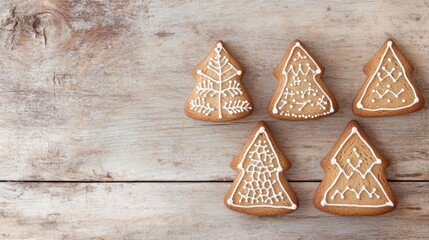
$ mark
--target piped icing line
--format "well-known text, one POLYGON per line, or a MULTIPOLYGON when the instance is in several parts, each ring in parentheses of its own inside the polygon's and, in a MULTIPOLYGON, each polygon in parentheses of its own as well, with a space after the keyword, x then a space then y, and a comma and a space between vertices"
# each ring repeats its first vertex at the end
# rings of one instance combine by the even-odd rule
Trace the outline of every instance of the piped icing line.
MULTIPOLYGON (((311 115, 301 116, 304 118, 312 118, 324 115, 334 112, 333 104, 331 99, 326 93, 320 85, 316 79, 316 76, 321 73, 321 69, 315 61, 307 51, 303 48, 299 42, 296 42, 292 49, 291 48, 290 53, 283 67, 282 73, 285 77, 284 85, 280 87, 282 87, 281 93, 280 93, 273 106, 272 113, 277 114, 280 112, 277 106, 282 97, 288 83, 288 72, 291 70, 294 78, 300 73, 307 76, 309 72, 314 73, 313 80, 317 85, 322 92, 325 97, 329 100, 330 104, 330 108, 329 112, 320 113, 315 115, 311 115), (303 57, 299 52, 297 53, 298 57, 292 59, 297 60, 302 58, 307 59, 307 55, 317 68, 318 69, 314 70, 308 67, 306 72, 300 68, 295 72, 292 65, 290 65, 288 71, 285 70, 294 52, 295 48, 301 49, 306 55, 303 57)), ((295 117, 295 114, 284 114, 287 116, 291 116, 295 117)), ((296 84, 297 79, 292 79, 294 80, 293 84, 296 84)))
MULTIPOLYGON (((321 204, 323 206, 337 206, 352 207, 373 208, 377 208, 389 206, 393 206, 394 204, 390 199, 379 181, 376 177, 371 170, 375 164, 381 164, 381 159, 378 158, 374 151, 361 135, 356 127, 352 127, 352 130, 345 140, 342 143, 339 147, 331 160, 331 164, 336 165, 340 170, 333 182, 325 192, 321 204), (387 200, 385 204, 378 205, 358 204, 334 203, 327 203, 327 195, 330 190, 334 187, 338 180, 340 176, 344 173, 344 174, 348 180, 347 175, 342 168, 337 164, 336 157, 341 149, 343 148, 346 142, 350 139, 353 134, 356 134, 359 138, 367 147, 370 151, 372 155, 376 160, 365 174, 365 175, 370 174, 376 182, 380 188, 387 200)), ((346 186, 350 189, 352 188, 346 186)))
MULTIPOLYGON (((392 41, 388 41, 387 44, 386 48, 376 69, 376 70, 372 76, 370 81, 366 84, 364 91, 356 105, 357 108, 369 111, 393 110, 400 110, 406 108, 408 108, 419 102, 419 99, 416 92, 414 87, 411 83, 408 77, 404 67, 402 63, 397 56, 392 45, 392 41), (414 93, 414 101, 411 103, 405 106, 393 108, 388 108, 384 107, 382 108, 366 108, 362 105, 362 101, 366 94, 368 90, 369 85, 374 81, 376 76, 378 77, 380 81, 383 81, 385 78, 391 76, 395 83, 401 75, 402 77, 402 72, 404 73, 403 75, 405 79, 414 93), (399 64, 402 70, 401 74, 397 74, 400 75, 396 79, 390 74, 396 69, 392 68, 390 72, 383 67, 382 70, 384 70, 387 74, 384 78, 380 78, 380 73, 379 75, 380 68, 383 63, 387 53, 389 49, 392 51, 394 57, 399 64)), ((395 93, 391 92, 393 94, 394 94, 397 99, 397 97, 395 93)), ((403 92, 399 92, 398 95, 401 93, 403 92)))
POLYGON ((230 61, 227 56, 221 54, 223 53, 221 52, 228 53, 221 43, 219 42, 214 49, 215 53, 215 57, 210 57, 208 64, 206 66, 206 72, 199 68, 196 73, 203 78, 196 87, 196 94, 201 95, 191 101, 191 110, 193 110, 208 116, 213 112, 217 112, 218 118, 221 119, 225 116, 222 115, 222 109, 224 109, 227 113, 231 115, 251 110, 252 108, 248 100, 225 101, 222 105, 222 97, 227 97, 228 95, 232 97, 243 95, 243 90, 240 83, 237 80, 242 73, 242 71, 236 68, 230 61), (217 106, 211 106, 205 99, 207 96, 212 97, 216 97, 217 106), (213 77, 205 74, 210 71, 212 72, 213 77), (228 77, 224 78, 224 74, 231 74, 228 77), (224 82, 228 84, 225 88, 223 86, 224 82), (218 84, 215 88, 214 84, 218 84))
POLYGON ((360 160, 357 166, 353 166, 350 162, 351 161, 347 161, 348 165, 352 168, 354 172, 353 172, 352 172, 348 175, 344 170, 338 163, 335 159, 332 159, 331 162, 339 168, 341 173, 344 173, 344 177, 345 175, 346 179, 350 179, 354 174, 355 171, 356 172, 364 179, 366 179, 366 175, 370 173, 370 171, 374 165, 381 164, 381 160, 378 159, 372 163, 368 170, 363 173, 359 170, 357 169, 360 165, 362 162, 362 160, 360 160))
POLYGON ((389 89, 384 92, 385 93, 381 93, 377 90, 374 90, 374 92, 380 97, 378 98, 382 98, 389 93, 393 95, 394 95, 395 98, 398 98, 400 94, 404 92, 406 90, 403 88, 398 92, 396 93, 390 90, 389 89))
MULTIPOLYGON (((247 206, 235 204, 233 199, 239 186, 243 179, 245 175, 245 170, 243 167, 243 163, 250 150, 254 145, 259 135, 259 134, 263 133, 273 152, 275 157, 274 159, 277 163, 279 167, 275 172, 276 176, 276 179, 280 179, 280 175, 282 171, 281 165, 277 154, 264 127, 260 127, 245 152, 242 159, 238 165, 238 168, 241 170, 240 177, 231 194, 229 199, 227 200, 227 204, 233 206, 243 208, 258 208, 262 207, 269 208, 282 208, 296 210, 297 206, 292 200, 287 192, 283 186, 281 182, 279 182, 280 188, 281 186, 281 191, 285 194, 287 198, 292 205, 290 206, 281 206, 262 204, 264 205, 251 205, 247 206)), ((272 184, 276 183, 275 180, 272 184)))

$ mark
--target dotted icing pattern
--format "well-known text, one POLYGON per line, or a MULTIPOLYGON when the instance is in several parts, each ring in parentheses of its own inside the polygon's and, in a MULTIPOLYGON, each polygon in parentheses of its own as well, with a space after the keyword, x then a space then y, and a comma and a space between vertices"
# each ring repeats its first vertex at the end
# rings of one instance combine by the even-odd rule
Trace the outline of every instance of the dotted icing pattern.
POLYGON ((332 101, 324 91, 316 80, 316 76, 321 74, 321 69, 305 49, 301 46, 299 42, 296 42, 289 55, 282 72, 284 84, 282 84, 282 89, 281 93, 277 98, 272 111, 273 114, 278 114, 282 116, 290 116, 296 118, 310 119, 326 115, 335 111, 332 102, 332 101))

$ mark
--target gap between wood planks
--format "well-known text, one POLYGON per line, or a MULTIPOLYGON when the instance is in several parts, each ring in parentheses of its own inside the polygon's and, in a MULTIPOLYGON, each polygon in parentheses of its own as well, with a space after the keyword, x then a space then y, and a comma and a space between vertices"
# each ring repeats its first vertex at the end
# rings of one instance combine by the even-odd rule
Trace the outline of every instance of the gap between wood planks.
MULTIPOLYGON (((159 180, 128 180, 106 181, 82 180, 0 180, 0 183, 101 183, 105 184, 114 183, 231 183, 234 181, 226 180, 228 181, 216 180, 165 180, 167 181, 159 180)), ((395 183, 424 183, 429 182, 429 180, 388 180, 388 182, 395 183)), ((296 180, 292 180, 287 182, 296 183, 320 183, 322 180, 302 180, 298 181, 296 180)))

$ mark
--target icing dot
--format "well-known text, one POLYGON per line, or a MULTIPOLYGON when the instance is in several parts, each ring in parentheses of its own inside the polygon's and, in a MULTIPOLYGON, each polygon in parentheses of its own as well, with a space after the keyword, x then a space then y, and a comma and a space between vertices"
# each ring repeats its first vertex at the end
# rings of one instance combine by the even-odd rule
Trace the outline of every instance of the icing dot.
POLYGON ((374 103, 375 101, 375 99, 372 99, 371 102, 374 103))
POLYGON ((390 88, 391 87, 389 83, 387 86, 387 88, 390 88))
POLYGON ((362 109, 363 107, 362 103, 360 102, 358 102, 356 106, 358 106, 356 107, 362 109))
POLYGON ((311 94, 314 96, 316 96, 316 93, 311 94))
POLYGON ((406 102, 406 100, 404 99, 402 99, 402 102, 406 102))
POLYGON ((392 46, 392 41, 388 41, 387 46, 390 47, 392 46))
POLYGON ((306 65, 307 67, 311 65, 309 64, 308 62, 306 65))
POLYGON ((296 102, 295 98, 294 100, 293 98, 292 102, 296 102))
POLYGON ((377 83, 376 86, 379 86, 381 84, 377 83))
POLYGON ((237 73, 237 75, 241 75, 242 73, 242 71, 238 70, 237 73))
POLYGON ((220 43, 217 43, 217 48, 220 48, 218 49, 222 48, 222 43, 218 42, 220 43))
POLYGON ((200 68, 198 71, 197 69, 197 74, 202 74, 202 70, 200 68))
POLYGON ((317 74, 321 73, 321 71, 322 70, 318 69, 316 71, 317 74))
POLYGON ((389 99, 387 99, 387 102, 391 102, 391 100, 389 99))
POLYGON ((313 84, 310 83, 307 85, 311 86, 313 84))
POLYGON ((313 102, 311 105, 312 106, 314 106, 313 102))
POLYGON ((300 44, 301 43, 297 42, 296 41, 295 46, 300 46, 300 44))
POLYGON ((290 105, 290 108, 293 108, 293 105, 290 105))
POLYGON ((373 88, 372 92, 374 93, 375 91, 373 88))

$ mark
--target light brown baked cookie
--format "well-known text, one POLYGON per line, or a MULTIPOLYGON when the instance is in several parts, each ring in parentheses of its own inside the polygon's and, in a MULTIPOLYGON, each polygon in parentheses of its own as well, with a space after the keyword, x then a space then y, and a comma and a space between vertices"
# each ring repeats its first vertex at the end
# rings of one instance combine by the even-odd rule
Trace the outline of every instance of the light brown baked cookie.
POLYGON ((338 111, 338 104, 334 96, 321 79, 324 71, 323 67, 314 57, 304 45, 301 41, 295 39, 286 52, 282 60, 274 72, 274 75, 279 81, 268 107, 269 114, 273 117, 284 120, 307 120, 320 118, 334 113, 338 111))
POLYGON ((423 96, 413 83, 411 78, 411 74, 414 70, 413 66, 402 53, 392 39, 388 39, 370 61, 365 65, 364 69, 367 79, 353 101, 352 110, 357 115, 367 117, 380 117, 410 113, 419 110, 424 107, 425 103, 423 96))
POLYGON ((190 117, 201 120, 218 122, 236 120, 247 116, 252 113, 254 106, 249 96, 243 86, 241 80, 244 74, 244 69, 237 60, 225 50, 223 42, 219 40, 216 43, 210 53, 201 63, 197 65, 193 72, 193 77, 196 79, 197 83, 192 93, 186 102, 184 112, 190 117))
POLYGON ((380 215, 392 211, 396 205, 396 198, 384 175, 384 169, 388 166, 388 162, 377 150, 368 139, 360 125, 355 121, 350 121, 348 125, 340 138, 328 154, 320 164, 325 170, 326 174, 315 193, 313 202, 314 206, 322 211, 338 215, 358 216, 363 215, 380 215))
POLYGON ((282 173, 292 166, 277 145, 267 125, 261 120, 257 125, 251 136, 238 156, 231 162, 231 166, 238 174, 226 196, 224 202, 225 206, 232 210, 248 214, 263 216, 285 214, 293 212, 298 207, 298 199, 282 173))

